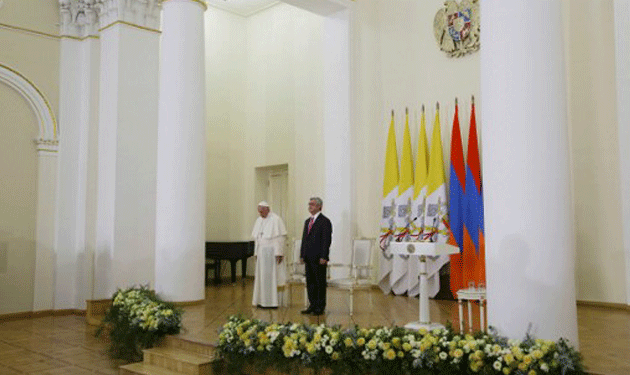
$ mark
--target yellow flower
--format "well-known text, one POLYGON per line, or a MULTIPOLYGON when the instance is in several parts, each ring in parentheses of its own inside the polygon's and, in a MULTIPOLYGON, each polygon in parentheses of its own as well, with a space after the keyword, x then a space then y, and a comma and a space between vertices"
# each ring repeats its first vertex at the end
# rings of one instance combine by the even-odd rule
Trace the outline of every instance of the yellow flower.
POLYGON ((530 370, 528 373, 528 375, 537 375, 536 371, 534 370, 530 370))
POLYGON ((423 336, 427 334, 427 329, 423 328, 420 328, 418 332, 422 335, 423 335, 423 336))
POLYGON ((503 367, 502 371, 504 375, 506 375, 510 374, 511 370, 509 367, 503 367))
POLYGON ((395 348, 400 348, 400 338, 396 337, 395 336, 392 340, 392 346, 393 344, 395 348))
POLYGON ((523 363, 525 363, 527 365, 531 364, 531 363, 533 359, 531 355, 525 355, 523 358, 523 363))
POLYGON ((507 365, 511 364, 514 360, 514 356, 512 354, 508 354, 504 356, 504 359, 507 365))
POLYGON ((376 341, 372 339, 373 340, 371 340, 367 343, 367 347, 372 350, 374 350, 377 346, 377 345, 376 341))
POLYGON ((308 353, 311 354, 315 353, 315 347, 312 343, 308 343, 310 344, 307 344, 306 348, 308 353))
POLYGON ((532 354, 533 358, 538 359, 542 358, 544 354, 543 353, 541 350, 537 349, 532 352, 532 354))
POLYGON ((365 343, 365 339, 362 337, 361 337, 357 339, 357 345, 360 347, 364 345, 365 343))
POLYGON ((348 337, 344 340, 344 345, 345 343, 346 347, 352 347, 353 345, 353 343, 352 338, 348 337))
POLYGON ((262 352, 263 350, 264 352, 264 347, 262 345, 258 345, 257 350, 258 351, 262 352))
POLYGON ((521 362, 518 366, 519 370, 524 371, 526 370, 528 366, 525 363, 521 362))
POLYGON ((389 350, 391 346, 391 344, 389 343, 383 343, 383 345, 382 349, 385 351, 389 350))
POLYGON ((398 351, 397 354, 398 357, 400 358, 404 358, 404 352, 402 351, 398 351))
POLYGON ((462 357, 464 353, 463 350, 458 348, 459 349, 455 349, 453 353, 453 357, 458 358, 462 357))
POLYGON ((406 342, 404 343, 403 343, 402 347, 404 351, 409 352, 412 348, 411 344, 410 344, 406 342))
POLYGON ((393 349, 389 349, 383 353, 384 358, 389 359, 387 360, 392 360, 396 358, 396 353, 393 349))
POLYGON ((331 357, 333 360, 337 360, 341 357, 340 356, 338 352, 333 352, 331 356, 331 357))

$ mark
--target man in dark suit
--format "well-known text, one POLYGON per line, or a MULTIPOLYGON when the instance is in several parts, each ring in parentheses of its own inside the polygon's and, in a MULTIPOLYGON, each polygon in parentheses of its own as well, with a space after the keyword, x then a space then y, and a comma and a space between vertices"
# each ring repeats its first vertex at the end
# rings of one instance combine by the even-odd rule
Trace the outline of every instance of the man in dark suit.
POLYGON ((309 199, 308 209, 311 216, 305 221, 301 245, 301 261, 305 263, 307 291, 308 291, 309 307, 300 313, 304 314, 323 315, 326 304, 326 274, 327 264, 329 260, 329 253, 332 237, 332 225, 330 220, 321 213, 322 205, 322 200, 317 197, 309 199))

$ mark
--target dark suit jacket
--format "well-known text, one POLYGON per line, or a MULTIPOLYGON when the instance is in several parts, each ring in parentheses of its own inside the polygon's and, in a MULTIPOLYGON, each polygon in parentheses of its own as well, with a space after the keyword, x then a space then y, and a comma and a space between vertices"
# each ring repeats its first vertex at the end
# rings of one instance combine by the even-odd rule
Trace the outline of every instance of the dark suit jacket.
POLYGON ((329 259, 329 253, 332 237, 332 226, 331 221, 320 212, 320 214, 314 222, 309 234, 308 227, 310 217, 305 221, 301 245, 301 258, 307 261, 317 261, 322 258, 328 261, 329 259))

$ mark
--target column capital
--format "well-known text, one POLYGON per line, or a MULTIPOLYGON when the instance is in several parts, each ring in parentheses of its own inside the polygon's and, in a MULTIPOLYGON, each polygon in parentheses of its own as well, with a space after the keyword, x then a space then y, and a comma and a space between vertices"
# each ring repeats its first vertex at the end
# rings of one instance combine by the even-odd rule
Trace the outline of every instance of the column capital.
POLYGON ((85 38, 91 36, 96 36, 98 33, 98 11, 100 0, 59 0, 60 10, 60 35, 78 38, 85 38))
POLYGON ((100 28, 102 29, 118 22, 130 24, 144 28, 158 30, 160 26, 160 18, 161 2, 158 0, 97 0, 100 4, 100 10, 99 14, 100 28))
POLYGON ((34 142, 39 156, 47 156, 51 155, 56 156, 58 151, 59 143, 60 141, 56 140, 36 139, 34 142))

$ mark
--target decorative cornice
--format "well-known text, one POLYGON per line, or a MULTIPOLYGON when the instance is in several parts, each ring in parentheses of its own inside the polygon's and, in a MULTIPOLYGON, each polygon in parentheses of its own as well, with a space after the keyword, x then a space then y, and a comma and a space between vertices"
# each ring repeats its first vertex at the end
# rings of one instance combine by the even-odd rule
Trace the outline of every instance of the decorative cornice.
POLYGON ((60 32, 61 36, 81 38, 85 38, 89 36, 96 36, 98 33, 98 12, 102 0, 59 0, 60 8, 60 32))
MULTIPOLYGON (((185 0, 187 1, 196 3, 200 5, 205 10, 203 11, 207 10, 207 4, 205 0, 185 0)), ((160 0, 161 5, 162 4, 172 0, 160 0)))
POLYGON ((153 31, 157 31, 160 26, 160 15, 161 5, 158 0, 96 0, 100 5, 99 17, 100 29, 102 30, 115 23, 123 23, 129 25, 136 26, 142 29, 153 31))

